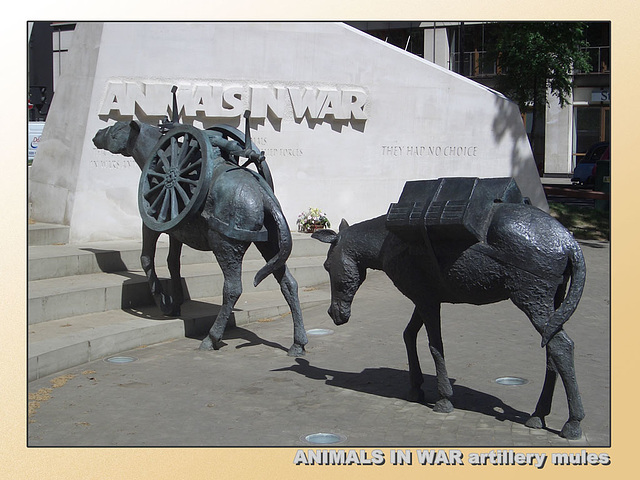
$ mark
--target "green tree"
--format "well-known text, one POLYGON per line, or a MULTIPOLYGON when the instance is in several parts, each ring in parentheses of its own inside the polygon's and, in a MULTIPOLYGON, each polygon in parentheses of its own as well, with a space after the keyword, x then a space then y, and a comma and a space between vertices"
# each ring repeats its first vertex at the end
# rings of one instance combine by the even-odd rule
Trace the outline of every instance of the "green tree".
POLYGON ((489 58, 496 63, 498 70, 497 89, 517 103, 523 115, 531 105, 533 115, 531 132, 535 132, 537 118, 547 104, 547 91, 558 99, 560 106, 565 106, 570 99, 573 86, 573 72, 577 70, 587 74, 591 69, 588 54, 585 49, 588 45, 586 38, 587 24, 580 22, 512 22, 496 24, 494 46, 489 58))

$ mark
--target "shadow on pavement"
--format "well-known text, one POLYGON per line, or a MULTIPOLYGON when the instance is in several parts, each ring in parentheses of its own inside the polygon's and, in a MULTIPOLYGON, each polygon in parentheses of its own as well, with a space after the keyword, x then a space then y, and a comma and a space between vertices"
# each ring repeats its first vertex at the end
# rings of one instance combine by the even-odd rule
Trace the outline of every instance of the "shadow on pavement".
MULTIPOLYGON (((384 397, 406 400, 404 393, 408 390, 408 371, 384 367, 376 368, 367 368, 358 373, 339 371, 312 366, 307 359, 296 358, 296 365, 272 371, 292 371, 314 380, 324 381, 328 385, 384 397)), ((459 385, 455 385, 455 379, 451 379, 453 386, 454 394, 452 399, 455 409, 480 413, 494 418, 499 421, 508 421, 524 425, 530 414, 512 408, 497 397, 459 385)), ((437 380, 435 376, 425 374, 422 388, 425 393, 424 405, 432 407, 438 399, 437 388, 437 380)))
MULTIPOLYGON (((288 348, 278 343, 269 341, 262 338, 249 330, 237 326, 232 328, 227 328, 220 343, 222 347, 225 345, 224 340, 228 340, 237 339, 244 340, 247 342, 234 347, 237 349, 241 349, 249 347, 262 345, 287 352, 288 348)), ((202 338, 204 338, 203 334, 202 338)))

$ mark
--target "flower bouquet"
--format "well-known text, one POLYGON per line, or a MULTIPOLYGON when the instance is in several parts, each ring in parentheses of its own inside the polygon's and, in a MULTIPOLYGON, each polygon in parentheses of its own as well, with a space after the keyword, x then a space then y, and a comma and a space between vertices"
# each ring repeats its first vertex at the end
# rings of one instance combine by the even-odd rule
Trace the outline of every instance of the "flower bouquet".
POLYGON ((312 233, 317 230, 330 227, 330 223, 325 213, 323 213, 319 208, 309 208, 307 211, 303 212, 299 215, 297 220, 298 230, 305 233, 312 233))

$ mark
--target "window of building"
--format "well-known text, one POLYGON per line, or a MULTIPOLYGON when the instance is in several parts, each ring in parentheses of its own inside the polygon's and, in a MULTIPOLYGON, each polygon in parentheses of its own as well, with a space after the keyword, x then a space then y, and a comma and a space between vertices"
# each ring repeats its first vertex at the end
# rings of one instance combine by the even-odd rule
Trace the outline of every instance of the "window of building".
POLYGON ((75 23, 60 23, 56 22, 51 24, 53 30, 52 37, 53 70, 54 91, 58 77, 65 72, 67 56, 75 27, 75 23))
MULTIPOLYGON (((586 32, 586 37, 589 47, 586 49, 590 59, 591 69, 590 73, 595 74, 602 73, 606 74, 611 72, 611 57, 610 59, 611 49, 610 22, 593 22, 588 24, 586 32)), ((575 73, 584 73, 578 71, 575 73)))
POLYGON ((457 26, 448 29, 449 43, 451 47, 450 53, 451 57, 451 69, 467 77, 477 77, 492 76, 497 73, 495 62, 488 60, 487 52, 488 48, 495 40, 495 34, 493 33, 497 27, 496 24, 460 22, 457 26))
POLYGON ((604 141, 610 141, 611 122, 610 117, 610 108, 601 106, 580 106, 574 108, 574 142, 573 155, 574 159, 573 164, 575 166, 578 160, 586 153, 590 146, 596 143, 604 141))

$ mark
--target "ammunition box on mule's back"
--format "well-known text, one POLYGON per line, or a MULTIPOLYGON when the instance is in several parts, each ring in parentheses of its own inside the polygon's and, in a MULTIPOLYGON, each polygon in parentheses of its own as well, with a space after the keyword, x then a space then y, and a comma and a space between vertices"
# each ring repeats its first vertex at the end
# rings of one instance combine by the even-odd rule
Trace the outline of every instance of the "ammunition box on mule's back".
POLYGON ((441 178, 436 180, 420 180, 406 182, 398 202, 390 205, 387 215, 386 223, 387 229, 410 241, 428 240, 437 243, 449 241, 471 244, 484 240, 494 204, 499 203, 528 203, 528 199, 522 195, 514 179, 510 178, 441 178))

